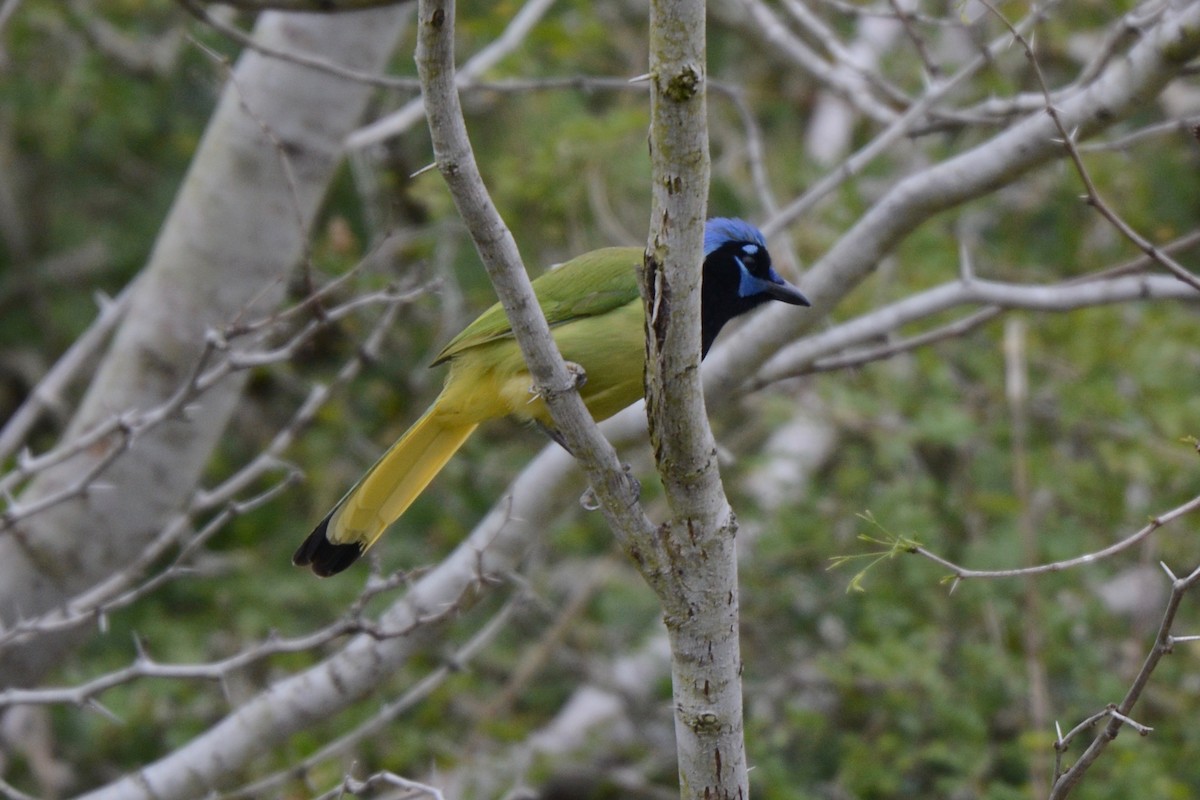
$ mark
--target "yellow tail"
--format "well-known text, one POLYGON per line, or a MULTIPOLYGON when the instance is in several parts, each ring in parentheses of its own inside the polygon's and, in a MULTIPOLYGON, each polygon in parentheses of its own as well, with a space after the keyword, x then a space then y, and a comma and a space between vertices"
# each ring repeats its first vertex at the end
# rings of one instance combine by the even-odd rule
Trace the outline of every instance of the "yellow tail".
POLYGON ((311 566, 316 575, 327 576, 342 571, 378 540, 388 526, 404 513, 476 428, 477 424, 448 424, 435 413, 438 406, 436 401, 420 419, 378 460, 314 530, 293 556, 293 564, 311 566))

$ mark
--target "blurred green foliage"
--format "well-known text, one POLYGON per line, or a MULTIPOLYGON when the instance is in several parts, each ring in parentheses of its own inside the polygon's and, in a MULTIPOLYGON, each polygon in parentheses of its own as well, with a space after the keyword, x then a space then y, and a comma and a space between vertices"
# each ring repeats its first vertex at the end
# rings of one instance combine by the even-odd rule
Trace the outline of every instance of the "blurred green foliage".
MULTIPOLYGON (((814 377, 766 396, 711 409, 721 440, 738 442, 739 461, 723 468, 739 517, 754 536, 742 573, 748 750, 754 795, 766 798, 1039 798, 1053 758, 1051 727, 1030 728, 1029 660, 1035 657, 1048 677, 1051 719, 1066 728, 1121 696, 1152 640, 1157 617, 1119 613, 1103 606, 1096 588, 1139 563, 1194 567, 1200 550, 1186 520, 1116 560, 1031 581, 966 582, 950 593, 941 568, 911 555, 881 561, 864 574, 863 592, 846 591, 861 562, 830 571, 831 559, 872 549, 857 537, 879 533, 862 515, 965 566, 1001 568, 1026 564, 1018 520, 1030 514, 1040 561, 1099 549, 1195 494, 1196 454, 1181 438, 1200 434, 1199 321, 1191 308, 1161 303, 1025 316, 1030 385, 1028 438, 1015 441, 1005 393, 1002 323, 886 362, 814 377), (810 481, 773 508, 754 491, 755 452, 802 397, 815 398, 837 442, 810 481), (1033 495, 1025 505, 1014 491, 1014 452, 1026 449, 1033 495), (1031 657, 1026 636, 1032 628, 1043 645, 1031 657)), ((232 57, 235 48, 164 0, 109 3, 102 20, 135 43, 183 35, 177 55, 159 68, 136 68, 97 43, 89 11, 47 0, 25 0, 4 32, 0 88, 0 162, 20 205, 22 237, 0 240, 0 413, 6 414, 94 314, 90 289, 115 293, 135 275, 147 254, 225 77, 225 66, 190 40, 232 57), (102 252, 63 279, 45 265, 94 241, 102 252)), ((345 294, 407 278, 449 282, 404 311, 381 360, 331 402, 289 454, 308 482, 226 527, 187 580, 178 580, 120 614, 49 682, 73 684, 129 664, 140 646, 165 663, 226 658, 273 632, 296 636, 337 618, 363 587, 365 568, 319 584, 287 563, 292 546, 429 400, 441 377, 422 366, 456 327, 493 297, 436 173, 409 177, 429 160, 427 136, 417 129, 388 145, 378 165, 379 208, 365 208, 349 170, 333 189, 314 241, 313 269, 321 282, 343 272, 391 228, 413 231, 396 265, 358 277, 345 294), (442 311, 440 300, 462 293, 462 308, 442 311)), ((568 515, 533 553, 524 578, 536 593, 493 647, 358 753, 362 764, 416 776, 521 740, 551 719, 587 669, 640 646, 657 613, 653 599, 626 568, 603 581, 558 646, 501 716, 479 718, 571 593, 575 566, 615 555, 609 536, 594 516, 568 515)), ((639 242, 648 217, 647 103, 642 90, 471 91, 464 98, 484 174, 532 269, 621 238, 639 242)), ((1079 198, 1079 184, 1068 170, 1051 168, 915 232, 879 274, 832 313, 839 320, 955 277, 959 265, 955 221, 970 218, 977 272, 998 279, 1047 282, 1082 274, 1135 255, 1079 198)), ((272 680, 320 659, 315 651, 261 662, 222 686, 164 680, 140 681, 103 693, 107 716, 67 707, 53 710, 57 746, 83 788, 146 763, 187 741, 272 680)), ((1118 738, 1075 795, 1083 800, 1191 797, 1200 783, 1200 732, 1189 723, 1199 712, 1190 644, 1165 660, 1135 716, 1155 732, 1118 738)), ((385 572, 435 563, 465 535, 542 441, 536 434, 502 423, 481 431, 376 553, 385 572)), ((564 0, 490 79, 636 75, 646 71, 641 8, 564 0)), ((766 142, 767 171, 780 198, 791 198, 820 174, 799 148, 813 94, 746 33, 713 24, 710 69, 715 78, 743 83, 766 142)), ((1093 177, 1131 223, 1159 241, 1189 231, 1198 217, 1195 147, 1154 142, 1087 157, 1093 177)), ((210 469, 214 484, 260 450, 316 380, 327 380, 351 356, 372 322, 356 316, 317 340, 295 364, 254 375, 244 411, 210 469)), ((906 167, 898 152, 874 163, 792 231, 802 260, 814 260, 906 167)), ((760 218, 734 109, 713 95, 713 212, 760 218)), ((488 596, 451 625, 445 642, 379 688, 379 702, 402 694, 498 610, 504 598, 488 596)), ((374 713, 369 702, 298 736, 242 778, 283 768, 374 713)), ((1063 52, 1087 13, 1111 19, 1108 4, 1092 2, 1053 18, 1039 34, 1051 78, 1078 68, 1063 52)), ((520 3, 464 3, 461 48, 470 53, 498 35, 520 3)), ((991 70, 971 88, 980 98, 1032 87, 1020 70, 991 70)), ((671 693, 665 680, 644 713, 649 727, 669 719, 671 693)), ((970 136, 947 135, 922 145, 936 157, 968 147, 970 136)), ((333 763, 307 777, 312 787, 334 786, 349 763, 333 763)), ((645 766, 646 742, 636 737, 612 762, 645 766)), ((5 779, 28 784, 27 766, 17 758, 5 779)), ((1185 603, 1178 629, 1194 631, 1194 603, 1185 603)), ((549 778, 569 765, 537 764, 530 774, 549 778)), ((670 787, 674 770, 658 763, 649 772, 670 787)), ((395 58, 397 74, 413 74, 410 51, 395 58)), ((383 93, 381 108, 410 97, 383 93)), ((298 780, 285 796, 310 793, 298 780)))

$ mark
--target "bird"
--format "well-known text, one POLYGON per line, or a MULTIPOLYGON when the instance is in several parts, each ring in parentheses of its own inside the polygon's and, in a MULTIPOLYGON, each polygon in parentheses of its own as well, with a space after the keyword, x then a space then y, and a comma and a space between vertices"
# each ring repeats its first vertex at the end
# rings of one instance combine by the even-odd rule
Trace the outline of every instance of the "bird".
MULTIPOLYGON (((537 423, 557 440, 546 403, 532 391, 532 380, 502 307, 497 303, 482 313, 442 349, 430 366, 450 366, 441 392, 421 417, 395 442, 330 511, 293 554, 293 562, 324 578, 347 569, 401 516, 482 422, 506 416, 537 423)), ((582 369, 578 390, 593 419, 600 422, 643 397, 645 354, 644 312, 636 275, 643 261, 643 250, 635 247, 610 247, 582 254, 539 276, 531 285, 563 359, 582 369)), ((701 356, 705 356, 725 323, 772 300, 799 306, 811 306, 807 296, 775 272, 762 232, 742 219, 717 217, 705 224, 701 281, 701 356)))

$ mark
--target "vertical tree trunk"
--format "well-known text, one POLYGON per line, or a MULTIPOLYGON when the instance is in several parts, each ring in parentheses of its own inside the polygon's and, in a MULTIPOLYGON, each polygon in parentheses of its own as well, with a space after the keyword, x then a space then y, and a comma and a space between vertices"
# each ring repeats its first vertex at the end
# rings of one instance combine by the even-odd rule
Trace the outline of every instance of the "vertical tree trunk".
POLYGON ((707 136, 705 9, 704 0, 652 0, 650 24, 652 204, 650 241, 646 251, 643 286, 647 308, 646 402, 652 444, 672 516, 658 531, 659 550, 669 567, 654 584, 660 596, 671 645, 676 738, 682 799, 748 798, 741 695, 737 569, 735 543, 736 521, 726 499, 717 466, 715 441, 708 424, 700 373, 700 284, 710 165, 707 136))

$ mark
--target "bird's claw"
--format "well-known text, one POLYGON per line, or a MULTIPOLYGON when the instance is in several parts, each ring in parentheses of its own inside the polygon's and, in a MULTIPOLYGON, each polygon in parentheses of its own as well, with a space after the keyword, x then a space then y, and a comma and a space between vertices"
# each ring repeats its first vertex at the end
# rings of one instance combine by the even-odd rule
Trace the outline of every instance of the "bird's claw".
POLYGON ((570 361, 565 361, 564 363, 569 376, 573 382, 574 389, 578 390, 583 388, 586 384, 588 379, 586 371, 580 364, 570 361))
POLYGON ((528 402, 532 403, 538 400, 545 400, 552 394, 556 396, 571 391, 577 391, 583 388, 588 380, 586 370, 576 362, 564 361, 571 385, 560 389, 553 388, 535 383, 531 384, 529 388, 530 398, 528 402))

